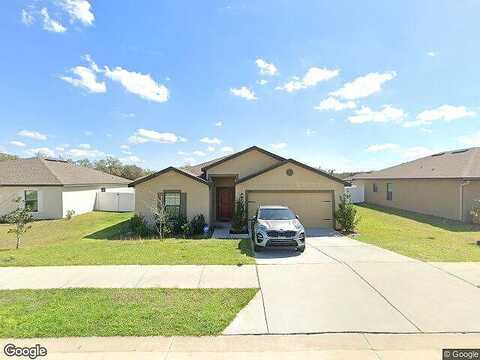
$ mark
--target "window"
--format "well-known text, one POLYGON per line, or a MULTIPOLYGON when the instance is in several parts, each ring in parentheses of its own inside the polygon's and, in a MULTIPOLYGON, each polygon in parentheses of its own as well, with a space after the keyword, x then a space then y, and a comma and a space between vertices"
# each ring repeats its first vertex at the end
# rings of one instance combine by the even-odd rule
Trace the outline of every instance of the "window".
POLYGON ((273 208, 264 208, 259 210, 259 213, 258 218, 262 220, 291 220, 295 219, 295 215, 290 209, 286 208, 281 208, 277 209, 273 208))
POLYGON ((38 192, 34 190, 27 190, 24 192, 25 202, 25 208, 27 208, 32 212, 38 212, 38 192))
POLYGON ((393 185, 391 183, 387 183, 387 200, 390 200, 390 202, 393 198, 393 185))
POLYGON ((172 216, 176 216, 175 217, 180 215, 180 210, 181 196, 180 192, 165 192, 164 195, 164 204, 166 212, 172 216))
POLYGON ((378 188, 377 184, 374 183, 373 186, 373 192, 376 192, 374 193, 378 192, 378 188))
POLYGON ((102 187, 101 190, 101 192, 106 192, 106 188, 104 187, 102 187))

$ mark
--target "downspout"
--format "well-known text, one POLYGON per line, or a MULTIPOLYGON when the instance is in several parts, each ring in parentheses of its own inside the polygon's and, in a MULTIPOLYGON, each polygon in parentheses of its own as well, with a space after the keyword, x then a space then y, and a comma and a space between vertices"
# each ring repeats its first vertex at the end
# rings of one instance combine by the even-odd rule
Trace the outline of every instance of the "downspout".
POLYGON ((465 221, 464 218, 464 187, 470 184, 470 181, 464 180, 463 180, 460 185, 460 221, 464 222, 465 221))

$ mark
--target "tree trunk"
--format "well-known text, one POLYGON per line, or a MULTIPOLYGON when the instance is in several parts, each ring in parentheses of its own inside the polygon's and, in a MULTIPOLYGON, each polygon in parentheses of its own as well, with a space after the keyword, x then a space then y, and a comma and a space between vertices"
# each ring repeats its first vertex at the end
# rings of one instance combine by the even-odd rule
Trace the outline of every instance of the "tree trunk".
POLYGON ((20 237, 18 233, 17 232, 16 239, 16 250, 17 250, 19 249, 20 237))

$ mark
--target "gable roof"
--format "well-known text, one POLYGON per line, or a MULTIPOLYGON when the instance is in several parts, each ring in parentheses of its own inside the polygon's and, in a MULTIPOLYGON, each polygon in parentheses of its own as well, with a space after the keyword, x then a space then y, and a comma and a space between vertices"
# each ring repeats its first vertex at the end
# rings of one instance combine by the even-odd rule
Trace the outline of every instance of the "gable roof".
POLYGON ((85 167, 78 166, 63 160, 35 158, 23 159, 0 161, 0 186, 54 186, 77 185, 127 185, 130 180, 85 167))
POLYGON ((237 184, 247 181, 253 178, 290 163, 303 168, 309 171, 311 171, 318 175, 323 176, 347 186, 351 184, 332 175, 331 175, 326 172, 316 168, 310 166, 290 158, 291 159, 286 159, 279 163, 275 164, 256 173, 254 173, 237 180, 237 184))
POLYGON ((463 149, 438 153, 398 165, 381 170, 368 173, 359 174, 353 177, 353 180, 362 179, 480 179, 480 148, 475 147, 471 148, 463 149))
POLYGON ((249 152, 255 150, 280 161, 282 161, 286 160, 286 159, 278 155, 256 146, 252 146, 243 150, 230 155, 218 159, 210 162, 206 165, 204 165, 200 170, 205 171, 211 168, 219 165, 227 161, 231 160, 249 152))
POLYGON ((202 169, 205 167, 209 166, 211 164, 218 162, 227 157, 231 155, 226 155, 221 157, 205 162, 195 165, 190 165, 184 166, 179 169, 181 169, 195 175, 196 176, 201 176, 203 173, 202 169))
POLYGON ((152 174, 139 178, 132 182, 127 186, 132 187, 133 187, 141 183, 148 181, 152 179, 168 172, 173 171, 190 178, 203 184, 208 185, 208 182, 204 179, 184 169, 171 166, 152 174))

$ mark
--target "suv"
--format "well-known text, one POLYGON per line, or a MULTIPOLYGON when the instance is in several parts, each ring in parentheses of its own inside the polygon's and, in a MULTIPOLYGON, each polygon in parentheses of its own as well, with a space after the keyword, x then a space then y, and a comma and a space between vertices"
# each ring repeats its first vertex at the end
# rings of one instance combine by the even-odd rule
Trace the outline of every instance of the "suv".
POLYGON ((257 253, 267 247, 291 246, 296 248, 297 251, 302 252, 305 250, 305 229, 294 212, 287 207, 281 206, 259 206, 252 224, 252 239, 254 243, 254 248, 257 253))

